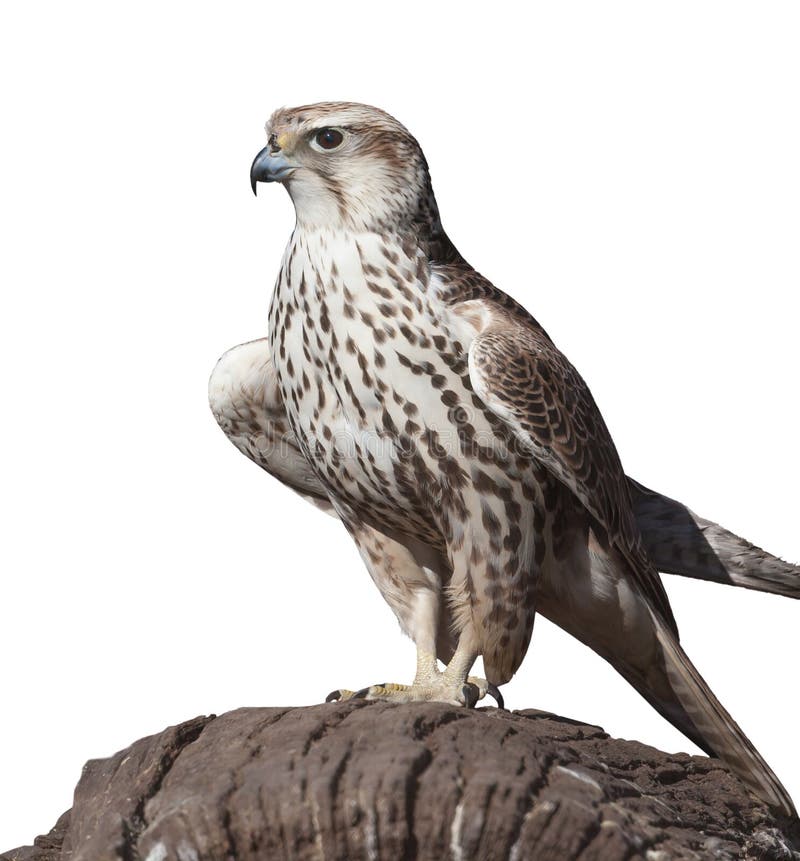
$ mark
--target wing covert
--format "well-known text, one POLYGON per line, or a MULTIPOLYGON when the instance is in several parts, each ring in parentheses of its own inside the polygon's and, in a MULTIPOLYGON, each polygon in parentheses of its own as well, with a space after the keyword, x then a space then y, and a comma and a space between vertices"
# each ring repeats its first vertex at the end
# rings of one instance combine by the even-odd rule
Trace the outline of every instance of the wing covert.
POLYGON ((628 484, 617 452, 608 429, 585 381, 533 319, 486 299, 478 299, 454 306, 454 311, 469 321, 477 333, 469 348, 469 373, 474 390, 490 409, 513 429, 517 437, 545 467, 570 489, 608 535, 610 541, 628 561, 640 587, 666 622, 675 628, 674 618, 661 580, 645 552, 635 521, 628 484))

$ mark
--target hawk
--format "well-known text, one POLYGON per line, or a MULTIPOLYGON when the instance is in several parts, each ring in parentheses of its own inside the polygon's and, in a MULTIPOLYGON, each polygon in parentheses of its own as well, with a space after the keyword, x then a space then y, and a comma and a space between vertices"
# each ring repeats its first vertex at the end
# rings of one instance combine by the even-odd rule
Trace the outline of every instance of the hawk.
POLYGON ((366 105, 330 102, 276 111, 267 123, 267 143, 251 164, 251 182, 283 183, 296 207, 296 224, 284 254, 269 310, 267 338, 238 346, 221 357, 210 380, 210 405, 224 432, 243 453, 314 504, 339 518, 352 537, 370 574, 418 651, 413 684, 379 684, 358 691, 336 690, 329 698, 441 701, 471 706, 489 692, 503 705, 497 687, 510 680, 526 654, 538 611, 603 656, 667 719, 705 751, 724 760, 757 797, 787 814, 795 813, 789 794, 701 677, 679 644, 678 630, 658 569, 799 597, 800 572, 628 478, 600 412, 584 381, 531 314, 469 266, 442 228, 424 153, 407 129, 387 113, 366 105), (482 656, 487 680, 469 676, 477 656, 482 656))

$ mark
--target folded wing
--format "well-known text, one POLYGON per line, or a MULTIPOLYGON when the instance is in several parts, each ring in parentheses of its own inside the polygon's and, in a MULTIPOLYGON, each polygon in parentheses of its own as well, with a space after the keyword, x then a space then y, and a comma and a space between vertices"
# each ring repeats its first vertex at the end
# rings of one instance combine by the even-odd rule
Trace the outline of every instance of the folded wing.
POLYGON ((533 319, 487 299, 478 299, 455 305, 454 311, 472 324, 476 331, 469 350, 469 373, 474 390, 490 409, 511 427, 522 444, 554 475, 574 493, 611 543, 628 562, 631 576, 652 607, 673 631, 678 632, 662 581, 645 552, 634 516, 628 482, 606 424, 584 380, 533 319))

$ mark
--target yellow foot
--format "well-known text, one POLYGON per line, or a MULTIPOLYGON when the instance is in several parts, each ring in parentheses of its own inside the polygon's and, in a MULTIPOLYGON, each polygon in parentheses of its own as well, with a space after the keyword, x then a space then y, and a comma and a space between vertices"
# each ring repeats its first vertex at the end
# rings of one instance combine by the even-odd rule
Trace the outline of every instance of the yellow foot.
POLYGON ((409 685, 389 683, 374 685, 355 691, 340 689, 332 691, 326 698, 326 702, 341 701, 351 699, 384 700, 399 703, 422 701, 443 702, 472 708, 488 694, 495 699, 499 708, 504 708, 503 698, 497 687, 484 679, 470 677, 460 686, 447 683, 442 674, 436 678, 425 682, 409 685))

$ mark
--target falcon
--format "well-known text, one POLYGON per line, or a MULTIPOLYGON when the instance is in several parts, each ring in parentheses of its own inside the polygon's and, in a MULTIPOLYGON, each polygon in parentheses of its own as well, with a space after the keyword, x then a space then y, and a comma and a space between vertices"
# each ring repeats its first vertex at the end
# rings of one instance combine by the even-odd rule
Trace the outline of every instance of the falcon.
POLYGON ((684 652, 658 569, 799 597, 800 571, 628 478, 598 407, 583 379, 531 314, 470 266, 444 232, 424 155, 416 139, 393 116, 367 105, 333 102, 275 111, 267 125, 267 143, 251 164, 250 183, 281 182, 293 200, 297 220, 283 257, 269 310, 267 338, 238 346, 222 356, 209 381, 210 403, 217 421, 236 447, 285 484, 343 522, 376 585, 417 647, 414 682, 335 690, 328 699, 436 700, 471 707, 489 693, 502 703, 498 688, 517 671, 527 651, 538 611, 603 656, 659 712, 706 752, 725 761, 757 797, 789 816, 795 813, 788 792, 714 695, 684 652), (486 680, 469 675, 477 656, 482 656, 486 680))

